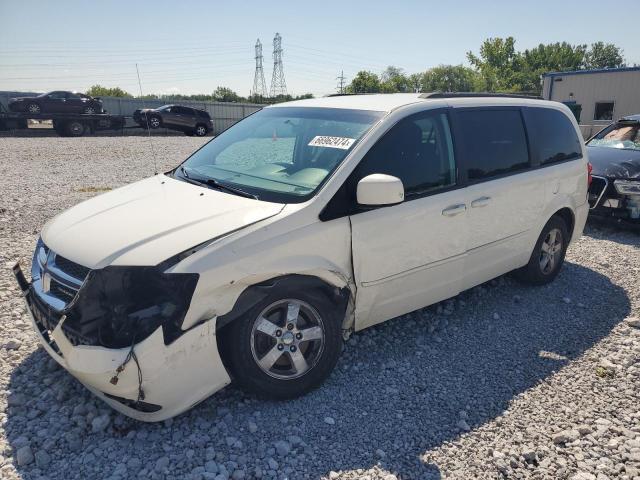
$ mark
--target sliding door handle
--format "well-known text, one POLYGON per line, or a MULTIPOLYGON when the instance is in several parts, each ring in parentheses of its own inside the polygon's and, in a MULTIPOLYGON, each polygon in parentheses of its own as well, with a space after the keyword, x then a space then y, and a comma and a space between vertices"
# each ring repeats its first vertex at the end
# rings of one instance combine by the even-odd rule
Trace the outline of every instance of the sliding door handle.
POLYGON ((490 197, 484 196, 477 199, 476 199, 471 202, 471 206, 472 208, 476 208, 483 207, 488 205, 491 199, 490 197))
POLYGON ((466 210, 466 205, 464 204, 458 204, 447 207, 443 210, 442 211, 442 215, 447 216, 454 216, 465 212, 466 210))

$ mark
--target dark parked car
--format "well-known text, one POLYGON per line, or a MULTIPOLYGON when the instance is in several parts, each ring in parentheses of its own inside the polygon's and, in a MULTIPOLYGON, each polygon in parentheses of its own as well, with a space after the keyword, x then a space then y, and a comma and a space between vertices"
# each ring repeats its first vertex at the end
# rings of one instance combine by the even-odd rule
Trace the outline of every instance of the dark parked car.
POLYGON ((22 112, 34 114, 47 113, 67 113, 96 114, 103 113, 103 108, 101 100, 81 93, 65 91, 53 91, 33 97, 25 97, 11 98, 8 103, 9 110, 16 112, 22 112))
POLYGON ((204 136, 213 130, 213 123, 209 115, 206 111, 188 107, 176 105, 166 105, 155 109, 139 109, 134 112, 133 118, 142 128, 147 128, 147 123, 150 128, 155 129, 163 127, 181 131, 188 135, 204 136))
POLYGON ((640 115, 633 115, 621 119, 607 127, 598 133, 587 142, 589 159, 593 167, 593 180, 589 191, 590 213, 595 216, 613 218, 640 225, 640 115))

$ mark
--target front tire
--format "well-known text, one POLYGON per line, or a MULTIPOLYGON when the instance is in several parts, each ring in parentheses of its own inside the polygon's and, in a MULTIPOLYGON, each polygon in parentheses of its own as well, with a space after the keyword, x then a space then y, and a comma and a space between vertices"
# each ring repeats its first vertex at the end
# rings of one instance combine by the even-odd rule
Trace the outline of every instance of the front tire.
POLYGON ((157 129, 161 127, 162 126, 162 122, 161 118, 157 115, 150 115, 148 119, 148 124, 151 129, 157 129))
POLYGON ((224 357, 235 380, 241 388, 259 395, 277 399, 295 398, 317 388, 331 373, 340 355, 342 339, 341 330, 341 317, 325 293, 319 290, 297 291, 290 287, 283 287, 269 295, 249 310, 244 317, 236 320, 228 326, 222 337, 224 357))
POLYGON ((517 279, 525 283, 536 285, 543 285, 552 282, 558 274, 563 264, 569 241, 569 235, 567 226, 565 221, 559 216, 554 215, 547 223, 540 234, 530 258, 528 264, 514 272, 517 279))
POLYGON ((42 113, 42 110, 39 104, 33 102, 26 104, 26 112, 32 114, 38 114, 42 113))

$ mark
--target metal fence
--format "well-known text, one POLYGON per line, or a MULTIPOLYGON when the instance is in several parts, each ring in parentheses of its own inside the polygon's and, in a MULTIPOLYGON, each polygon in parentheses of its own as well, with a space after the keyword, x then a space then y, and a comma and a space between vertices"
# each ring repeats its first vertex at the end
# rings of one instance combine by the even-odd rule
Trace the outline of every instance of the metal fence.
MULTIPOLYGON (((168 100, 147 100, 127 98, 107 97, 101 97, 104 108, 108 113, 127 116, 131 116, 136 109, 147 108, 156 108, 168 104, 176 104, 206 110, 212 118, 214 126, 213 134, 218 134, 238 121, 252 113, 263 108, 263 105, 244 103, 231 103, 178 100, 174 101, 168 100)), ((38 95, 38 93, 28 92, 18 92, 0 91, 0 103, 7 107, 9 98, 24 96, 31 96, 38 95)))

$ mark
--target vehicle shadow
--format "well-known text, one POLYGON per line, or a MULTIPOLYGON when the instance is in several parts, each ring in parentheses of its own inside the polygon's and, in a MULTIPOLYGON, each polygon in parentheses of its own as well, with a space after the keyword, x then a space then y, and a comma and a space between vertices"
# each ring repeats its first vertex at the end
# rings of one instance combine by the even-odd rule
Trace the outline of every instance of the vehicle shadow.
POLYGON ((13 452, 28 442, 34 451, 45 449, 52 455, 49 469, 39 471, 34 463, 20 468, 22 476, 36 479, 40 473, 52 478, 84 478, 91 473, 104 478, 121 468, 121 479, 137 475, 160 478, 164 475, 153 471, 159 457, 170 455, 170 471, 165 478, 182 478, 197 466, 204 465, 207 446, 215 449, 217 462, 246 463, 248 479, 259 464, 266 474, 270 457, 277 462, 277 478, 318 478, 337 471, 377 468, 401 478, 441 478, 440 466, 423 461, 423 454, 461 435, 460 418, 464 418, 471 431, 502 414, 514 397, 532 387, 578 357, 604 337, 630 313, 630 303, 625 291, 594 270, 568 262, 553 284, 532 288, 504 277, 463 293, 454 299, 352 335, 334 373, 323 387, 301 398, 285 402, 265 401, 248 396, 231 386, 170 422, 147 425, 113 413, 110 426, 103 432, 92 432, 91 417, 109 408, 89 394, 63 370, 52 368, 43 349, 36 350, 12 373, 8 390, 30 394, 25 404, 8 407, 5 428, 13 452), (283 457, 274 448, 274 442, 287 439, 291 451, 283 457), (91 471, 93 465, 110 465, 111 471, 91 471), (130 466, 133 457, 140 459, 142 465, 130 466))

